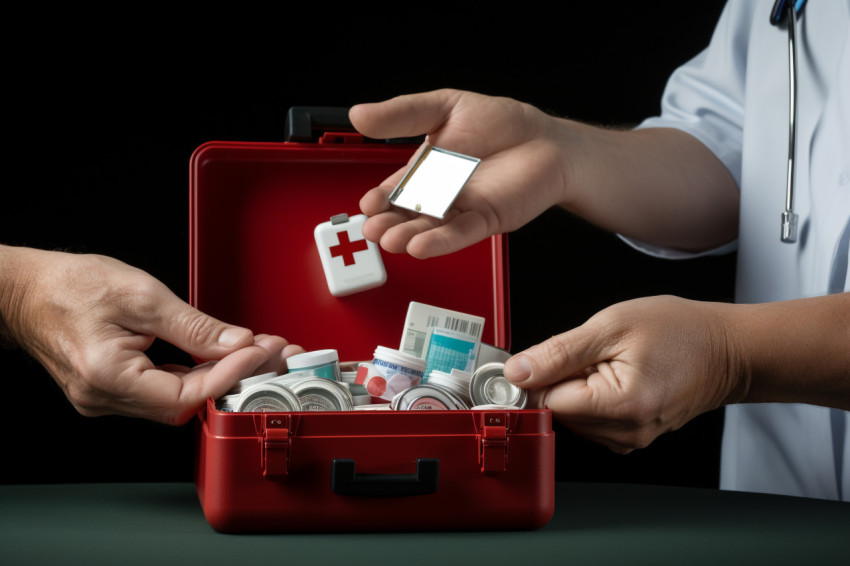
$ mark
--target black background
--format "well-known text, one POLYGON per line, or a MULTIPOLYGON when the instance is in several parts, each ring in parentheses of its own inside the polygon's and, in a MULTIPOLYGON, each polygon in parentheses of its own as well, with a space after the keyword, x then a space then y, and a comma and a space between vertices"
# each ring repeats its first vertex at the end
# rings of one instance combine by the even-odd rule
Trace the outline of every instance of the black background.
MULTIPOLYGON (((556 114, 603 125, 630 125, 658 112, 660 95, 669 72, 705 47, 723 3, 666 0, 648 3, 564 2, 554 11, 530 2, 499 9, 488 3, 412 5, 333 11, 325 4, 267 12, 228 7, 177 16, 169 12, 85 13, 78 10, 22 15, 14 21, 18 37, 3 69, 6 106, 5 180, 0 207, 0 243, 110 255, 150 272, 185 299, 188 285, 188 160, 195 147, 208 140, 281 141, 285 111, 292 105, 342 106, 446 86, 517 98, 556 114)), ((735 256, 668 262, 642 256, 611 235, 553 209, 510 236, 513 351, 517 351, 577 325, 609 304, 634 297, 667 293, 698 299, 731 301, 735 256)), ((192 425, 176 428, 123 417, 84 418, 76 413, 47 373, 20 351, 0 349, 2 457, 0 481, 7 483, 94 481, 168 481, 192 479, 192 425)), ((712 412, 627 457, 614 454, 558 426, 558 479, 717 486, 721 412, 712 412)), ((184 355, 158 343, 150 352, 156 362, 186 361, 184 355)))

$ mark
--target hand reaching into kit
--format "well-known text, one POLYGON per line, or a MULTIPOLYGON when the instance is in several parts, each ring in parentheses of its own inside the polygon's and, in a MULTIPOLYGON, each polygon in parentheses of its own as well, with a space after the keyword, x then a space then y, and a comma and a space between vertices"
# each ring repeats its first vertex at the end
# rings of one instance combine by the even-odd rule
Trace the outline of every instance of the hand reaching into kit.
POLYGON ((407 169, 399 170, 361 199, 361 209, 369 218, 363 228, 364 235, 390 252, 406 252, 417 258, 425 258, 454 252, 492 235, 518 228, 561 200, 564 184, 566 162, 555 138, 552 118, 533 107, 513 100, 451 90, 441 90, 427 93, 402 96, 381 103, 356 105, 350 112, 352 123, 364 135, 379 138, 405 137, 427 134, 427 142, 438 147, 481 158, 481 163, 443 220, 390 207, 388 197, 407 169))
POLYGON ((599 442, 621 453, 645 446, 662 433, 679 428, 695 416, 725 404, 741 402, 795 402, 850 410, 850 351, 846 348, 850 335, 850 292, 827 296, 750 305, 699 302, 672 297, 650 297, 620 303, 601 311, 580 327, 554 337, 511 358, 505 365, 505 378, 529 390, 530 404, 552 409, 554 417, 579 434, 599 442))
POLYGON ((726 403, 740 401, 747 389, 739 376, 719 311, 730 306, 689 301, 673 297, 651 297, 618 304, 603 310, 578 328, 554 337, 515 356, 506 363, 505 377, 530 391, 530 398, 537 406, 552 409, 554 417, 578 434, 601 443, 621 454, 644 447, 662 433, 677 429, 696 416, 726 403))
POLYGON ((249 330, 228 325, 197 311, 174 295, 165 285, 142 271, 111 258, 0 246, 0 330, 30 353, 49 371, 78 411, 87 416, 118 414, 141 417, 176 425, 188 421, 208 397, 218 397, 230 389, 240 378, 281 369, 287 356, 303 351, 276 336, 254 336, 249 330), (201 359, 220 361, 191 368, 180 364, 157 367, 144 353, 158 337, 201 359))

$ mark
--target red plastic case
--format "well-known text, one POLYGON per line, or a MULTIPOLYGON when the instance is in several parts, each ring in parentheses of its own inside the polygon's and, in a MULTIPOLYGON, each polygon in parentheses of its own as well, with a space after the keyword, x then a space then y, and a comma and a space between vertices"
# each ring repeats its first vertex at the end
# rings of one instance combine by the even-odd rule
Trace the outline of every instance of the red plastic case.
MULTIPOLYGON (((534 529, 548 523, 554 510, 554 438, 549 410, 248 413, 220 412, 211 399, 199 414, 195 481, 206 518, 214 528, 222 532, 505 529, 534 529)), ((407 162, 416 147, 367 143, 357 134, 325 134, 318 143, 209 142, 196 149, 190 164, 190 303, 217 318, 261 332, 280 335, 310 350, 335 347, 343 361, 367 361, 378 344, 397 349, 410 300, 485 317, 484 343, 509 348, 509 317, 506 240, 499 235, 455 254, 423 261, 401 254, 382 253, 389 280, 384 286, 338 299, 328 292, 313 235, 314 227, 339 213, 357 214, 361 195, 407 162)))

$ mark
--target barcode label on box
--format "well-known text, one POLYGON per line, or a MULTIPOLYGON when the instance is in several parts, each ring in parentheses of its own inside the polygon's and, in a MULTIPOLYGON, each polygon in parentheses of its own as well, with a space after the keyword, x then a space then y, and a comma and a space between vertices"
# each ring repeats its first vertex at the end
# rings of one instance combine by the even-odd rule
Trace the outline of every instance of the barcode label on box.
POLYGON ((401 341, 400 350, 408 354, 425 359, 433 330, 438 329, 464 336, 468 340, 477 344, 481 341, 485 319, 481 317, 415 302, 411 302, 408 310, 401 341))

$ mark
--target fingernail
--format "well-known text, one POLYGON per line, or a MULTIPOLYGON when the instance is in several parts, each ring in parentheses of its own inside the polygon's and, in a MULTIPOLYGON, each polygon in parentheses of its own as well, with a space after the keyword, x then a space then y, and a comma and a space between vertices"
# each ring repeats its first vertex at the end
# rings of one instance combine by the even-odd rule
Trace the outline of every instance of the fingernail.
POLYGON ((249 331, 242 328, 232 327, 224 330, 219 336, 218 342, 219 346, 226 348, 232 348, 244 339, 246 335, 249 331))
POLYGON ((521 383, 529 379, 532 373, 532 367, 527 357, 521 355, 510 358, 505 364, 504 371, 505 378, 514 383, 521 383))

